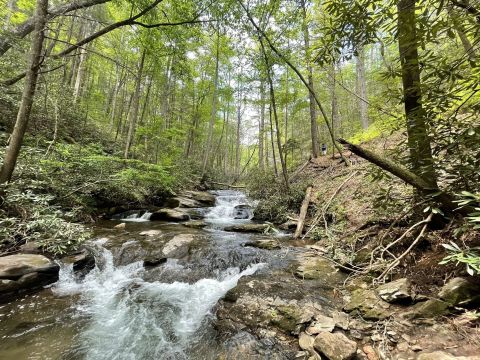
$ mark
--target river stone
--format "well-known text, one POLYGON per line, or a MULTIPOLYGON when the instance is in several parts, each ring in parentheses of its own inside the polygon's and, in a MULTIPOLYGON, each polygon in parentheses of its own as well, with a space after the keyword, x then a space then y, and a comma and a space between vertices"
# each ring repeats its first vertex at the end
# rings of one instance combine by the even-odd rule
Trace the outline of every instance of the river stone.
POLYGON ((315 338, 304 332, 301 332, 299 335, 299 347, 303 350, 310 352, 313 350, 313 346, 314 344, 315 338))
POLYGON ((194 200, 200 203, 205 206, 210 207, 215 205, 216 200, 215 196, 207 192, 199 191, 185 191, 185 196, 194 200))
POLYGON ((318 351, 328 359, 331 360, 347 360, 352 359, 356 355, 357 347, 357 343, 347 338, 344 334, 340 333, 336 333, 322 332, 315 338, 314 345, 314 349, 318 351))
POLYGON ((448 353, 441 351, 434 351, 436 352, 426 353, 422 353, 418 355, 417 360, 480 360, 480 356, 454 356, 448 353))
POLYGON ((405 278, 403 278, 387 283, 377 287, 377 292, 382 299, 386 301, 391 303, 405 301, 409 301, 412 299, 411 292, 411 284, 409 280, 405 278))
POLYGON ((176 222, 187 221, 190 219, 189 215, 183 212, 177 210, 171 209, 160 209, 155 212, 151 215, 150 220, 154 221, 159 220, 176 222))
POLYGON ((234 208, 234 219, 248 219, 251 217, 252 211, 251 206, 247 204, 239 204, 241 205, 236 205, 234 208))
POLYGON ((126 223, 122 222, 124 223, 121 223, 117 225, 114 226, 114 228, 119 229, 125 229, 126 227, 126 223))
POLYGON ((269 250, 280 249, 281 247, 278 241, 273 239, 260 239, 262 240, 257 240, 245 243, 245 246, 250 247, 254 247, 262 249, 269 250))
POLYGON ((366 319, 371 320, 381 320, 388 317, 393 313, 389 309, 390 305, 386 302, 379 298, 373 290, 365 289, 358 289, 353 291, 349 302, 345 305, 344 310, 348 312, 357 311, 366 319))
POLYGON ((349 326, 350 320, 349 315, 343 312, 337 311, 336 310, 333 314, 333 319, 335 323, 335 326, 341 329, 345 330, 349 330, 349 326))
POLYGON ((18 254, 0 257, 0 301, 8 300, 18 293, 32 290, 54 282, 58 280, 59 272, 59 265, 42 255, 30 254, 18 254))
POLYGON ((144 259, 143 264, 144 267, 152 267, 160 265, 165 263, 168 259, 165 257, 160 256, 156 255, 158 256, 150 256, 144 259))
POLYGON ((192 220, 185 222, 183 225, 187 227, 194 228, 203 228, 207 226, 207 224, 205 221, 199 220, 192 220))
POLYGON ((188 255, 190 243, 195 239, 194 235, 190 234, 180 234, 173 237, 164 247, 162 251, 163 255, 168 258, 180 258, 184 257, 188 255))
POLYGON ((62 261, 66 263, 73 264, 73 269, 76 274, 80 276, 85 276, 89 272, 95 267, 95 258, 91 251, 85 248, 72 254, 62 258, 62 261))
POLYGON ((224 230, 230 232, 242 232, 249 233, 247 232, 256 233, 263 233, 267 231, 270 227, 268 224, 258 224, 250 223, 248 224, 241 224, 229 226, 225 227, 224 230))
POLYGON ((160 230, 156 230, 152 229, 153 230, 149 230, 140 232, 140 235, 145 236, 156 236, 161 234, 162 232, 160 230))
POLYGON ((315 316, 315 321, 306 329, 306 333, 310 335, 315 335, 320 333, 321 332, 332 332, 335 326, 335 322, 333 318, 319 314, 315 316))
POLYGON ((294 271, 294 275, 300 279, 311 280, 322 280, 326 283, 335 283, 341 281, 343 278, 343 276, 333 264, 332 262, 318 256, 314 255, 312 256, 300 256, 298 259, 298 265, 294 271))
POLYGON ((440 316, 445 315, 450 313, 450 304, 444 301, 437 299, 432 298, 426 301, 418 303, 411 307, 411 308, 408 312, 404 314, 405 317, 411 319, 430 318, 434 318, 440 316))
POLYGON ((438 294, 438 298, 445 301, 451 305, 457 306, 478 304, 480 301, 480 288, 478 284, 474 284, 466 279, 457 277, 452 279, 445 284, 442 288, 438 294))
POLYGON ((26 274, 36 272, 53 273, 58 270, 59 266, 43 255, 31 254, 17 254, 1 257, 0 258, 0 279, 16 279, 26 274))

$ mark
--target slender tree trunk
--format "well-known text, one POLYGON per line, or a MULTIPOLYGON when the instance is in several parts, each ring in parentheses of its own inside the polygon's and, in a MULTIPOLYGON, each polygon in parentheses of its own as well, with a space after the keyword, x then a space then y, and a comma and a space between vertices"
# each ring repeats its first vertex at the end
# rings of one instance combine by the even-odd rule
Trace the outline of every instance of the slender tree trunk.
POLYGON ((260 111, 259 132, 258 136, 259 150, 258 154, 259 160, 259 169, 263 172, 265 168, 264 153, 264 141, 265 135, 264 137, 265 117, 265 91, 263 78, 260 83, 260 111))
POLYGON ((213 88, 213 92, 212 105, 210 119, 208 129, 208 135, 205 153, 204 156, 202 168, 202 178, 205 173, 208 163, 211 149, 213 140, 213 133, 215 121, 217 113, 217 99, 218 89, 219 67, 219 55, 220 39, 220 35, 218 29, 217 30, 216 53, 215 71, 213 88))
POLYGON ((366 79, 365 72, 365 53, 364 46, 362 45, 357 47, 356 69, 357 93, 360 98, 357 98, 360 115, 360 119, 361 125, 363 129, 367 129, 369 125, 368 114, 368 105, 366 101, 367 99, 366 79))
POLYGON ((273 123, 272 116, 272 106, 270 101, 269 110, 269 116, 270 132, 270 136, 272 151, 272 157, 274 168, 274 172, 276 177, 278 177, 278 172, 276 156, 275 150, 274 137, 273 123))
POLYGON ((287 171, 285 160, 283 156, 282 149, 281 137, 279 125, 279 121, 277 112, 275 95, 272 77, 271 74, 271 67, 269 62, 268 55, 266 54, 262 39, 260 39, 260 42, 266 66, 267 79, 269 84, 271 103, 272 104, 273 116, 275 123, 275 127, 277 134, 277 149, 281 164, 283 177, 287 191, 289 190, 288 172, 287 171))
POLYGON ((144 63, 145 58, 146 54, 145 48, 142 52, 137 76, 135 86, 135 91, 133 97, 133 101, 131 115, 129 123, 129 127, 126 142, 125 150, 124 154, 124 158, 127 159, 131 145, 132 145, 135 132, 135 129, 138 116, 139 105, 140 91, 142 79, 144 63))
POLYGON ((236 140, 235 159, 235 176, 239 176, 240 169, 241 151, 240 145, 241 123, 241 95, 239 98, 239 104, 237 107, 237 117, 236 136, 236 140))
MULTIPOLYGON (((332 130, 335 136, 340 132, 339 125, 339 119, 338 100, 336 90, 336 62, 334 59, 331 66, 331 86, 330 90, 331 100, 331 114, 332 130)), ((334 152, 334 148, 332 145, 332 151, 334 152)))
MULTIPOLYGON (((310 121, 311 145, 312 150, 311 153, 313 158, 318 157, 320 153, 319 144, 318 126, 317 122, 316 101, 313 93, 309 92, 310 121)), ((310 39, 308 26, 307 15, 306 0, 302 0, 303 18, 303 22, 302 26, 303 30, 305 51, 305 56, 307 64, 308 79, 308 84, 311 89, 314 89, 313 68, 311 64, 310 55, 310 39)))
POLYGON ((416 33, 415 4, 415 0, 399 0, 397 7, 398 9, 398 40, 402 75, 404 102, 407 126, 408 144, 412 168, 414 172, 428 182, 432 188, 437 188, 436 177, 430 142, 427 130, 426 115, 422 105, 421 82, 418 49, 418 41, 416 33))
POLYGON ((48 5, 48 0, 37 0, 35 19, 35 28, 32 43, 29 64, 27 70, 24 88, 20 105, 15 125, 7 148, 5 154, 3 164, 0 171, 0 185, 10 181, 19 155, 24 136, 28 123, 34 98, 37 79, 41 67, 42 59, 42 52, 48 5))

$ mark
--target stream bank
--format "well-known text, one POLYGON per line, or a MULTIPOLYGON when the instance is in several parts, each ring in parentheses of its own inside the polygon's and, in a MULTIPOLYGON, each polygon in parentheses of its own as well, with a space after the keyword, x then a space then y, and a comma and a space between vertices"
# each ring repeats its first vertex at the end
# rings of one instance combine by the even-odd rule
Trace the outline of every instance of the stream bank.
MULTIPOLYGON (((459 323, 412 319, 402 315, 410 310, 413 301, 423 304, 440 302, 416 295, 408 285, 400 282, 396 288, 371 290, 367 283, 357 279, 355 283, 331 261, 326 259, 323 244, 311 240, 294 242, 287 233, 268 234, 247 232, 224 231, 232 227, 250 229, 255 223, 248 219, 238 219, 238 205, 251 205, 243 193, 232 191, 213 192, 215 207, 183 208, 175 211, 189 214, 198 220, 151 221, 151 212, 136 212, 97 222, 94 229, 96 239, 88 245, 95 258, 95 267, 89 272, 80 274, 74 272, 74 262, 60 262, 59 281, 36 293, 0 306, 0 335, 2 339, 1 359, 149 359, 153 358, 172 359, 453 359, 476 359, 475 331, 459 323)), ((455 298, 457 308, 466 299, 455 298)))

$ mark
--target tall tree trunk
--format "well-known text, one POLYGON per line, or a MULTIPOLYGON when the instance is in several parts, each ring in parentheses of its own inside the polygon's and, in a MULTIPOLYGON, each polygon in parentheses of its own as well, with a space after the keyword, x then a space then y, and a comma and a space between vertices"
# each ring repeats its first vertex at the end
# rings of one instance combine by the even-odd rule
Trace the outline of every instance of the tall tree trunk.
POLYGON ((428 182, 432 188, 437 188, 436 175, 435 173, 430 141, 427 131, 426 115, 422 105, 421 82, 418 49, 418 41, 416 31, 415 6, 415 0, 399 0, 397 5, 398 13, 398 38, 400 59, 402 71, 402 77, 404 101, 408 139, 408 144, 410 155, 411 165, 414 172, 428 182))
MULTIPOLYGON (((333 60, 331 66, 331 86, 330 90, 331 102, 331 114, 332 130, 336 136, 341 133, 339 123, 339 117, 338 100, 336 90, 336 62, 337 61, 333 60)), ((334 151, 333 145, 331 150, 334 151)))
POLYGON ((219 67, 219 56, 220 38, 220 34, 218 28, 217 30, 216 53, 215 71, 213 88, 213 92, 212 105, 210 119, 208 129, 208 135, 205 153, 204 156, 202 168, 202 178, 205 173, 208 163, 211 149, 213 140, 213 133, 217 112, 217 99, 218 89, 219 67))
POLYGON ((368 114, 368 103, 363 100, 367 100, 367 95, 365 69, 365 54, 364 45, 357 46, 356 71, 357 93, 360 98, 357 98, 360 115, 360 119, 361 125, 363 129, 367 129, 369 125, 368 114))
MULTIPOLYGON (((313 158, 318 157, 320 153, 319 144, 318 126, 317 122, 316 101, 313 93, 309 91, 310 122, 311 144, 311 153, 313 158)), ((302 26, 303 30, 305 51, 305 56, 307 65, 308 79, 308 84, 311 89, 314 89, 313 68, 311 64, 310 53, 310 41, 307 17, 307 11, 306 0, 301 0, 303 13, 303 22, 302 26)))
POLYGON ((35 92, 36 84, 42 61, 42 52, 48 5, 48 0, 37 0, 35 18, 35 27, 30 56, 29 65, 27 69, 25 83, 15 125, 7 148, 5 154, 3 164, 0 171, 0 185, 10 181, 18 158, 24 136, 28 123, 34 98, 35 92))
POLYGON ((235 176, 238 177, 239 175, 240 170, 241 150, 240 145, 241 123, 241 95, 239 98, 239 103, 237 107, 237 119, 236 134, 236 138, 235 159, 235 176))
POLYGON ((270 101, 269 110, 269 114, 270 134, 270 138, 272 150, 272 157, 274 168, 274 172, 276 177, 278 177, 278 172, 276 156, 275 150, 274 137, 273 123, 272 116, 272 106, 270 101))
POLYGON ((137 122, 139 106, 140 90, 142 79, 145 58, 146 54, 145 48, 142 52, 137 76, 135 86, 135 91, 133 97, 132 111, 131 111, 130 115, 129 127, 125 147, 124 158, 127 159, 131 145, 132 145, 135 132, 136 122, 137 122))
POLYGON ((265 91, 263 78, 260 83, 260 109, 259 132, 258 136, 259 150, 258 154, 259 160, 259 169, 263 172, 265 168, 264 153, 264 142, 265 134, 264 136, 265 118, 265 91))
POLYGON ((277 149, 281 164, 283 177, 287 191, 289 190, 288 174, 284 157, 282 151, 281 135, 280 131, 279 122, 276 105, 275 93, 273 84, 273 80, 271 74, 271 68, 270 63, 263 44, 263 40, 260 38, 260 42, 265 61, 267 78, 269 85, 271 102, 272 106, 273 114, 273 118, 275 122, 275 129, 277 133, 277 149))

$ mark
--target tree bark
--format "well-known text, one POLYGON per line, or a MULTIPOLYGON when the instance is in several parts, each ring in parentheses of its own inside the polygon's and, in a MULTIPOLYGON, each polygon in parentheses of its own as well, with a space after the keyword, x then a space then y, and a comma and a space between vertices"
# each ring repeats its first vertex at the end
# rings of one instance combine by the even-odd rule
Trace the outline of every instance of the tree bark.
POLYGON ((264 140, 265 136, 264 132, 265 124, 265 85, 263 79, 260 82, 260 109, 259 132, 258 136, 259 150, 258 155, 259 159, 259 163, 258 161, 260 171, 264 171, 265 167, 264 154, 264 140))
MULTIPOLYGON (((319 139, 317 119, 316 105, 314 96, 312 92, 309 92, 310 123, 311 145, 311 153, 313 158, 317 158, 320 154, 319 143, 319 139)), ((310 36, 308 27, 307 16, 306 0, 302 0, 301 2, 303 13, 303 23, 302 25, 304 38, 305 56, 307 67, 308 77, 308 84, 311 89, 314 89, 313 68, 311 64, 310 53, 310 36)))
POLYGON ((312 186, 308 186, 306 190, 306 194, 301 206, 299 217, 296 230, 294 234, 294 239, 298 239, 302 234, 308 209, 309 204, 310 202, 312 190, 312 186))
POLYGON ((263 44, 263 39, 259 38, 266 66, 266 70, 267 78, 269 84, 271 103, 272 104, 273 118, 275 122, 275 126, 277 142, 277 146, 278 154, 280 159, 285 186, 288 192, 289 188, 288 174, 284 156, 283 158, 280 129, 278 117, 276 103, 273 81, 271 74, 271 66, 263 44))
POLYGON ((220 34, 218 28, 217 30, 216 53, 214 81, 213 86, 212 105, 210 119, 208 129, 208 134, 206 148, 203 161, 202 170, 202 178, 205 174, 209 159, 213 140, 213 133, 217 112, 217 106, 218 86, 219 70, 220 34))
POLYGON ((135 91, 133 97, 133 101, 131 115, 129 123, 129 127, 126 142, 125 150, 124 154, 124 158, 127 159, 131 145, 132 145, 135 132, 136 124, 138 116, 139 104, 140 94, 140 90, 143 72, 145 56, 146 56, 146 51, 145 48, 142 52, 137 77, 136 76, 135 91))
POLYGON ((19 155, 24 136, 28 123, 34 98, 36 85, 38 76, 41 66, 43 60, 42 51, 44 39, 44 34, 47 18, 48 0, 37 0, 35 15, 34 35, 32 40, 32 44, 29 65, 26 74, 26 79, 19 109, 15 125, 4 157, 4 161, 0 173, 0 185, 10 181, 19 155))
POLYGON ((396 176, 419 191, 422 195, 430 196, 440 204, 444 211, 452 213, 455 212, 464 215, 468 215, 471 211, 470 209, 466 208, 459 209, 457 204, 454 202, 454 198, 452 195, 439 190, 437 186, 433 187, 430 181, 426 180, 403 166, 392 161, 358 145, 355 145, 343 139, 338 139, 338 142, 344 146, 353 153, 366 160, 374 164, 396 176))

